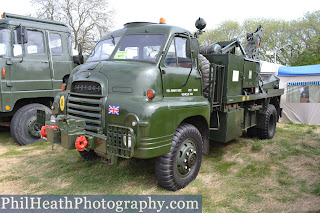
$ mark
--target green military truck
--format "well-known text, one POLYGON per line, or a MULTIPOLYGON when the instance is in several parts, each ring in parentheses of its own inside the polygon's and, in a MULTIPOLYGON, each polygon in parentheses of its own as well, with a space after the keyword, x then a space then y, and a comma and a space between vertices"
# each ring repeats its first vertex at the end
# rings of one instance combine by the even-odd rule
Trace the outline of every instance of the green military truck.
POLYGON ((70 32, 67 26, 63 23, 6 13, 3 13, 0 23, 0 62, 1 76, 0 80, 1 84, 0 93, 0 125, 5 126, 10 126, 11 135, 20 145, 24 145, 36 142, 41 140, 40 131, 40 127, 36 121, 36 113, 37 109, 42 109, 49 113, 51 111, 49 108, 57 93, 61 91, 61 85, 66 82, 72 70, 75 66, 71 51, 71 43, 70 32))
MULTIPOLYGON (((274 137, 277 119, 281 115, 280 100, 283 90, 279 89, 279 79, 274 76, 260 76, 260 62, 256 60, 257 50, 248 48, 248 54, 238 41, 220 42, 207 47, 199 47, 197 37, 205 26, 204 20, 200 19, 195 23, 199 30, 195 35, 182 28, 165 24, 145 23, 126 23, 122 29, 109 33, 100 40, 86 62, 72 71, 66 91, 60 92, 55 98, 53 105, 53 116, 46 115, 44 111, 38 111, 38 121, 44 124, 41 133, 50 142, 60 144, 67 149, 77 149, 85 160, 90 160, 99 157, 112 164, 119 158, 155 158, 155 170, 159 185, 167 189, 175 191, 187 186, 198 175, 203 155, 209 153, 209 141, 227 142, 242 135, 244 129, 251 136, 257 136, 262 139, 274 137), (200 48, 203 55, 199 55, 200 48), (240 49, 238 55, 236 49, 240 49)), ((255 43, 260 44, 259 35, 263 32, 261 28, 248 36, 249 45, 256 47, 255 43)))

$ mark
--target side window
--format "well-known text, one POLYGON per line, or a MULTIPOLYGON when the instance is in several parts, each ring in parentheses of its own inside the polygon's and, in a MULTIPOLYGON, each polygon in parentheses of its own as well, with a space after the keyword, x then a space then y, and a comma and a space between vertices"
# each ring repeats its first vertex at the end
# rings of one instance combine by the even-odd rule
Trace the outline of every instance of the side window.
POLYGON ((62 42, 61 35, 56 33, 49 33, 49 44, 52 55, 62 55, 63 51, 62 46, 62 42))
POLYGON ((171 44, 165 59, 165 63, 164 61, 165 66, 174 67, 178 67, 191 68, 191 59, 187 58, 186 53, 186 44, 187 38, 175 37, 171 44))
POLYGON ((170 67, 177 67, 176 53, 175 48, 175 40, 173 39, 170 46, 164 62, 165 66, 170 67))
POLYGON ((176 42, 176 49, 177 53, 178 65, 179 67, 190 68, 191 68, 191 59, 186 57, 186 43, 187 39, 185 38, 177 37, 175 38, 176 42))
POLYGON ((34 31, 28 30, 28 43, 25 44, 25 50, 26 54, 44 54, 44 44, 43 33, 38 31, 34 31))

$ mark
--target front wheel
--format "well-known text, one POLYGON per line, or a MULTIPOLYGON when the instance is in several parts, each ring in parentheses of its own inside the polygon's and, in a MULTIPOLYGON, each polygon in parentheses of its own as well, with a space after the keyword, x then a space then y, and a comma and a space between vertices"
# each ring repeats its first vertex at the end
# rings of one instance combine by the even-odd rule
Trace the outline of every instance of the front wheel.
POLYGON ((48 113, 51 114, 51 110, 46 106, 41 104, 35 103, 31 104, 29 104, 20 108, 14 115, 11 121, 10 127, 10 131, 13 138, 19 145, 26 145, 38 142, 42 140, 40 134, 41 126, 37 121, 37 110, 44 110, 48 113))
POLYGON ((192 181, 195 179, 200 169, 202 158, 202 138, 200 133, 198 129, 194 126, 190 124, 181 124, 177 129, 174 135, 171 148, 169 153, 163 155, 157 158, 156 163, 156 176, 158 180, 158 183, 160 186, 169 190, 175 191, 185 187, 192 181))

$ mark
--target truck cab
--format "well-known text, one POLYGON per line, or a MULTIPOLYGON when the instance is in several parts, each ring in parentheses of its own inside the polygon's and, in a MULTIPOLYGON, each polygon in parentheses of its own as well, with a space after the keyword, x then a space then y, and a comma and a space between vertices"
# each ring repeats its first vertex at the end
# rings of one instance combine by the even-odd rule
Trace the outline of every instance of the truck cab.
POLYGON ((13 137, 20 145, 24 145, 40 141, 40 127, 36 122, 36 109, 45 109, 48 113, 52 110, 48 108, 53 101, 54 96, 61 91, 61 84, 66 83, 71 71, 75 66, 72 56, 70 31, 66 25, 60 22, 46 20, 6 13, 3 13, 0 22, 0 66, 1 70, 0 87, 0 113, 1 125, 10 125, 11 133, 13 137))

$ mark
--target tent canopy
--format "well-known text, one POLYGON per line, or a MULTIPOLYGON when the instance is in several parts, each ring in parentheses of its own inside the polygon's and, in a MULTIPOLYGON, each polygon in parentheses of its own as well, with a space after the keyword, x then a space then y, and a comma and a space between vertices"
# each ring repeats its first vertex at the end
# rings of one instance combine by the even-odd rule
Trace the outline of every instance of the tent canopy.
POLYGON ((320 75, 320 64, 315 64, 317 65, 309 65, 303 66, 289 67, 283 66, 279 67, 278 72, 278 76, 305 76, 316 75, 320 75))

